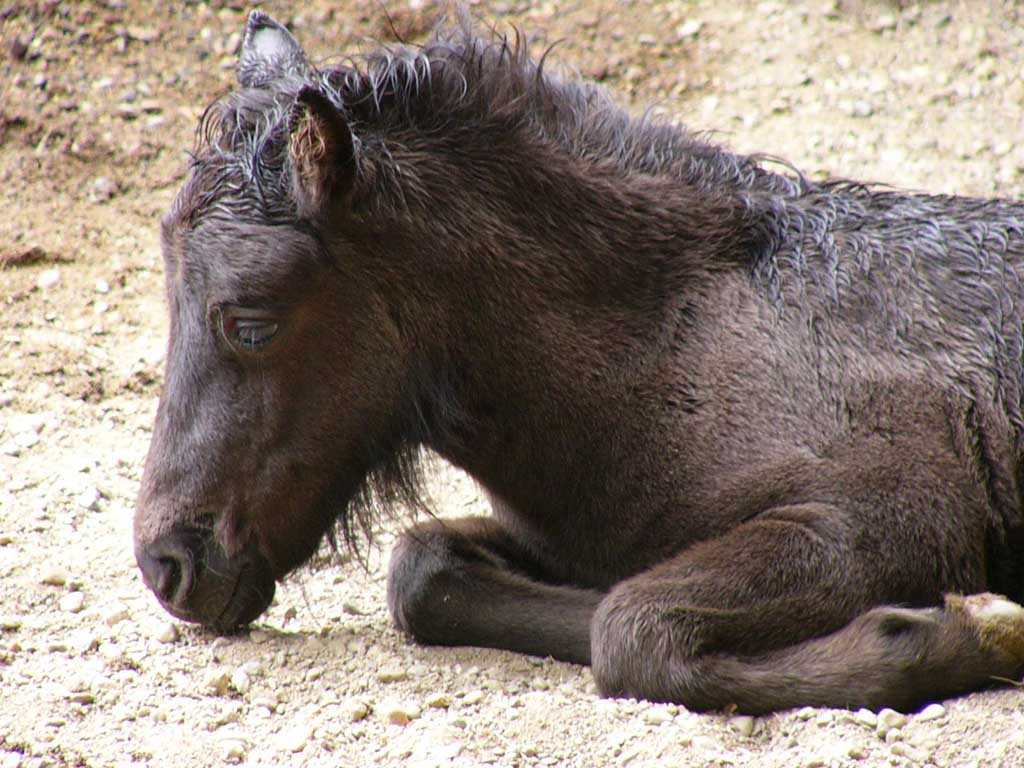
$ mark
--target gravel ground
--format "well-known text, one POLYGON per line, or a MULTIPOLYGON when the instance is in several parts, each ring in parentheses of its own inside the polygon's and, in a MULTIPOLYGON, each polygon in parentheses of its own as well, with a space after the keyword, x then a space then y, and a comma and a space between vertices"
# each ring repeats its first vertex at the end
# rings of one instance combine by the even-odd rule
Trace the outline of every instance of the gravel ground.
MULTIPOLYGON (((221 639, 169 619, 141 585, 130 550, 131 514, 161 379, 165 324, 157 222, 180 181, 195 122, 207 102, 229 87, 246 8, 240 2, 0 2, 0 454, 0 767, 269 765, 494 766, 1024 766, 1024 702, 1015 688, 949 700, 914 716, 808 709, 755 719, 597 697, 587 668, 493 651, 413 647, 391 628, 382 601, 389 530, 364 566, 329 551, 282 587, 270 612, 246 635, 221 639)), ((760 2, 511 2, 473 4, 485 23, 519 24, 539 42, 560 40, 554 58, 605 85, 638 112, 647 106, 742 149, 785 157, 810 176, 836 175, 951 193, 1018 196, 1024 188, 1024 24, 1014 3, 760 2)), ((392 34, 379 4, 371 2, 266 3, 264 7, 291 24, 314 57, 326 57, 392 34)), ((470 481, 440 464, 433 477, 436 508, 446 515, 484 506, 470 481)), ((422 34, 434 12, 428 4, 390 2, 395 27, 406 36, 422 34)))

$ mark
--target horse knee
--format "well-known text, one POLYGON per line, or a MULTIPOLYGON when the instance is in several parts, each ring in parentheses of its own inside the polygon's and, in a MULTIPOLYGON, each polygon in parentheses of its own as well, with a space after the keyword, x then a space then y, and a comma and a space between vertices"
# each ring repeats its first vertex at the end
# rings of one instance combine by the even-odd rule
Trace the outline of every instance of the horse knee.
POLYGON ((683 617, 678 621, 668 617, 665 609, 631 585, 620 585, 611 591, 598 606, 591 624, 592 673, 599 691, 606 696, 643 698, 651 700, 677 699, 680 691, 687 688, 685 660, 699 643, 699 629, 683 617))
POLYGON ((387 578, 387 605, 397 628, 419 642, 429 643, 433 634, 432 629, 437 620, 439 605, 444 599, 442 582, 451 569, 450 548, 445 536, 437 532, 412 529, 401 534, 392 551, 387 578))

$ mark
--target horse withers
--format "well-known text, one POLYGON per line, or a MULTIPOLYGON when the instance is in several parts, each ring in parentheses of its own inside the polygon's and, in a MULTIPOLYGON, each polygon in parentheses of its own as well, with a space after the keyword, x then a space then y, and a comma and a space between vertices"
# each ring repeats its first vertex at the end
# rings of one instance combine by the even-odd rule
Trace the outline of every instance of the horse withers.
POLYGON ((247 21, 236 90, 206 110, 189 174, 161 228, 171 326, 165 380, 135 516, 135 547, 144 580, 171 614, 225 632, 250 623, 268 607, 276 582, 306 562, 327 538, 358 542, 381 512, 418 502, 421 451, 429 448, 472 475, 493 499, 491 516, 420 521, 403 533, 391 557, 387 598, 396 625, 421 643, 489 646, 591 664, 600 692, 755 713, 803 705, 904 708, 1021 676, 1024 669, 1022 462, 1024 203, 886 192, 845 181, 816 182, 711 145, 680 127, 630 118, 593 84, 552 75, 531 59, 520 39, 477 38, 465 22, 437 33, 423 47, 389 46, 326 68, 315 68, 287 29, 256 10, 247 21))

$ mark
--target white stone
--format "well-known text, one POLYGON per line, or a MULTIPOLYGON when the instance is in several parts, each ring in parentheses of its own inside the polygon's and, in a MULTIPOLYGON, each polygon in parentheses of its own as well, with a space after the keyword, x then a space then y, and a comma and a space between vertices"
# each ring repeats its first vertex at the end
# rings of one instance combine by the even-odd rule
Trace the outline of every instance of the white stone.
POLYGON ((892 745, 890 749, 893 754, 906 759, 912 763, 919 764, 925 763, 928 759, 928 754, 910 745, 903 743, 897 743, 892 745))
POLYGON ((939 719, 945 716, 946 711, 943 705, 936 703, 932 703, 927 706, 918 713, 916 717, 917 720, 928 721, 939 719))
POLYGON ((656 726, 671 722, 674 718, 667 710, 661 707, 653 707, 644 712, 643 719, 645 723, 656 726))
POLYGON ((54 268, 45 270, 38 275, 36 282, 37 287, 43 290, 46 290, 55 286, 60 282, 61 275, 59 269, 54 268))
POLYGON ((110 642, 105 642, 100 644, 98 651, 101 657, 106 661, 108 665, 115 666, 123 664, 127 662, 128 658, 123 648, 119 644, 110 642))
POLYGON ((83 490, 76 498, 76 503, 81 507, 88 510, 97 510, 101 495, 98 489, 90 486, 83 490))
POLYGON ((176 624, 172 622, 163 622, 153 631, 153 636, 159 643, 168 644, 176 642, 179 637, 179 632, 176 624))
POLYGON ((404 726, 419 717, 421 713, 420 709, 416 705, 406 702, 399 703, 390 703, 383 706, 380 711, 381 717, 387 722, 396 725, 404 726))
POLYGON ((485 696, 484 692, 480 690, 474 690, 469 692, 463 697, 462 702, 468 706, 474 706, 480 703, 484 700, 485 696))
POLYGON ((877 713, 876 733, 883 738, 890 730, 902 728, 906 724, 907 720, 906 716, 889 708, 884 708, 877 713))
POLYGON ((224 760, 230 763, 238 763, 243 761, 246 757, 247 750, 245 742, 240 739, 231 738, 224 740, 221 744, 221 749, 224 760))
POLYGON ((26 431, 16 434, 14 438, 15 444, 18 448, 25 449, 33 447, 39 442, 40 438, 39 433, 32 431, 26 431))
POLYGON ((307 746, 310 734, 307 726, 296 726, 283 731, 279 733, 275 741, 280 750, 295 753, 300 752, 307 746))
POLYGON ((70 613, 78 613, 83 609, 85 601, 85 595, 79 591, 73 591, 67 593, 60 598, 59 603, 60 610, 70 613))
POLYGON ((428 696, 425 701, 427 707, 434 708, 448 708, 451 703, 451 697, 447 694, 443 692, 435 692, 428 696))
POLYGON ((383 683, 390 683, 403 681, 408 679, 409 675, 407 670, 403 669, 383 669, 377 673, 377 680, 383 683))
POLYGON ((122 603, 117 603, 106 609, 103 615, 104 622, 109 626, 113 626, 122 621, 127 620, 130 616, 130 612, 127 606, 122 603))
POLYGON ((703 21, 697 20, 689 20, 676 27, 675 31, 678 38, 681 39, 685 39, 697 36, 703 27, 704 25, 703 21))
POLYGON ((244 694, 250 690, 251 686, 251 678, 247 671, 239 667, 232 672, 230 680, 231 687, 238 692, 244 694))
POLYGON ((870 728, 874 729, 877 724, 877 715, 869 709, 861 708, 855 713, 854 717, 857 722, 870 728))
POLYGON ((354 700, 347 703, 344 708, 345 713, 351 722, 359 722, 366 718, 370 712, 370 707, 365 701, 359 700, 354 700))
POLYGON ((254 707, 265 710, 268 715, 273 714, 277 711, 278 702, 273 699, 266 697, 253 698, 252 703, 254 707))
POLYGON ((224 669, 214 669, 207 673, 204 683, 205 691, 219 696, 227 694, 230 688, 231 678, 230 674, 224 669))
POLYGON ((729 722, 730 726, 738 733, 742 736, 749 737, 754 733, 756 722, 754 717, 741 715, 732 717, 729 722))

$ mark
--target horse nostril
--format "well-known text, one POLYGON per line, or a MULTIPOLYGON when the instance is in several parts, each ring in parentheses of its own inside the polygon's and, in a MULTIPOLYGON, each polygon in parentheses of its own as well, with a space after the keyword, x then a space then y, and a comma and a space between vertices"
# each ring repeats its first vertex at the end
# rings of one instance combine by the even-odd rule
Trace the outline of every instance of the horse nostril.
POLYGON ((169 603, 181 580, 182 570, 178 561, 167 557, 162 557, 156 560, 156 567, 152 579, 154 592, 163 600, 169 603))
POLYGON ((193 543, 190 536, 181 536, 173 533, 159 539, 138 551, 137 558, 144 581, 163 603, 174 606, 184 604, 194 587, 196 574, 195 555, 192 549, 193 543))

